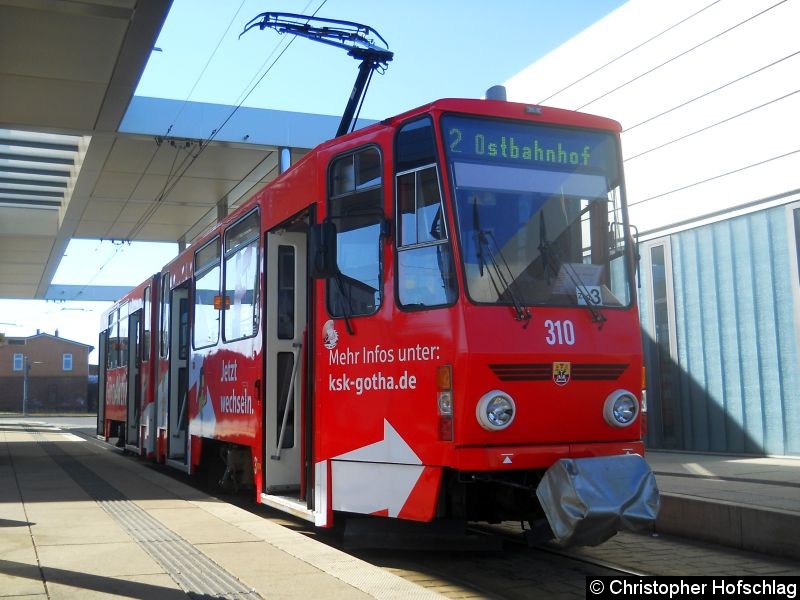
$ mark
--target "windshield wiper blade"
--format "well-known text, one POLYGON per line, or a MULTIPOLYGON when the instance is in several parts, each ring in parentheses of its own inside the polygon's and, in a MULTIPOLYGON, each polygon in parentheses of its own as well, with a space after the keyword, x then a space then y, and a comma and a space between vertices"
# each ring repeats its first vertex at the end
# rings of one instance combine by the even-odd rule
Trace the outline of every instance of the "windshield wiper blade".
POLYGON ((573 284, 576 288, 577 292, 583 300, 585 304, 592 314, 592 321, 598 323, 601 330, 603 325, 607 319, 598 306, 592 302, 592 298, 587 286, 582 280, 577 272, 571 264, 567 262, 562 262, 562 266, 573 284))
MULTIPOLYGON (((473 209, 473 220, 475 229, 477 233, 477 240, 478 244, 476 249, 477 253, 479 272, 480 277, 483 277, 486 265, 486 261, 483 252, 483 244, 481 238, 481 227, 477 201, 474 201, 472 205, 473 209)), ((495 284, 495 288, 498 293, 498 297, 500 294, 495 284)))
POLYGON ((540 241, 538 248, 543 261, 543 271, 545 282, 549 285, 551 281, 551 277, 557 277, 557 263, 556 266, 556 272, 553 271, 553 264, 556 260, 551 251, 551 245, 547 238, 545 221, 543 212, 540 212, 540 229, 539 233, 540 241))
POLYGON ((531 317, 530 311, 523 306, 511 287, 514 281, 513 274, 504 256, 491 231, 482 230, 477 200, 472 204, 473 210, 473 221, 477 238, 477 254, 479 269, 479 274, 482 278, 486 269, 499 301, 506 292, 512 302, 516 315, 515 319, 528 321, 531 317), (491 236, 508 274, 511 280, 506 280, 494 253, 489 243, 487 234, 491 236), (484 254, 484 248, 494 270, 494 276, 484 254))
POLYGON ((554 265, 557 274, 559 267, 563 269, 567 276, 575 287, 578 294, 589 310, 592 316, 592 321, 599 324, 600 330, 607 319, 598 306, 593 303, 587 286, 582 280, 580 276, 571 264, 561 259, 558 247, 547 240, 545 219, 544 221, 544 215, 540 213, 540 243, 538 248, 543 259, 545 276, 546 281, 549 285, 548 269, 552 272, 554 265))
POLYGON ((489 275, 493 285, 498 295, 498 299, 507 294, 513 305, 516 315, 516 320, 527 321, 531 319, 531 313, 529 309, 523 305, 513 288, 516 285, 514 276, 492 232, 478 229, 478 235, 479 249, 480 254, 479 258, 483 260, 482 253, 482 248, 485 248, 497 277, 499 286, 490 270, 489 275), (504 274, 500 264, 497 259, 498 255, 509 278, 504 274), (496 249, 496 254, 489 242, 490 237, 496 249), (499 289, 502 285, 502 291, 499 289))

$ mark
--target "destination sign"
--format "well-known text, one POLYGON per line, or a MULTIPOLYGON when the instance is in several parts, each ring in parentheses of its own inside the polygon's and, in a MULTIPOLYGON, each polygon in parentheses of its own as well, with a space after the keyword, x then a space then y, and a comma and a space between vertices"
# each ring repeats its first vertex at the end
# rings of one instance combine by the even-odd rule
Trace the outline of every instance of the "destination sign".
POLYGON ((486 162, 524 163, 533 166, 552 167, 580 170, 601 170, 609 175, 609 179, 615 179, 616 154, 612 135, 594 131, 545 126, 515 122, 451 116, 445 116, 442 120, 446 149, 450 159, 480 160, 486 162))

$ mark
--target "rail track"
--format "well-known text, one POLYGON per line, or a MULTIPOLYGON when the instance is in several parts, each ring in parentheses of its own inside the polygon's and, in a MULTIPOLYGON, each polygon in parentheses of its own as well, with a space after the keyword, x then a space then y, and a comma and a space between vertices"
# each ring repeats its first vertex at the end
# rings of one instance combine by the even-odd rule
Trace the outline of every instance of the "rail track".
POLYGON ((608 561, 580 555, 545 545, 530 547, 515 524, 496 526, 476 526, 473 530, 483 535, 501 539, 502 545, 486 544, 497 549, 479 550, 471 541, 463 551, 447 541, 439 545, 427 544, 424 548, 400 549, 349 548, 347 541, 335 532, 317 530, 305 522, 261 507, 253 509, 269 519, 350 553, 365 561, 390 571, 399 576, 453 599, 467 599, 518 600, 536 598, 585 598, 587 577, 614 575, 621 576, 640 576, 645 574, 608 561))

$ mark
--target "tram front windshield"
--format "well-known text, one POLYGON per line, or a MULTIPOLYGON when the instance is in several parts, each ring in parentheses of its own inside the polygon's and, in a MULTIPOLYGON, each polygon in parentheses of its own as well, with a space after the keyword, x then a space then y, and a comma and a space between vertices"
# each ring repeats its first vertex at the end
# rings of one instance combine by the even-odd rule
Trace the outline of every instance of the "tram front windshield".
POLYGON ((596 131, 449 115, 442 119, 447 162, 454 193, 458 233, 468 295, 474 303, 493 304, 617 307, 629 306, 631 297, 631 276, 626 257, 627 236, 623 224, 621 177, 615 136, 596 131))

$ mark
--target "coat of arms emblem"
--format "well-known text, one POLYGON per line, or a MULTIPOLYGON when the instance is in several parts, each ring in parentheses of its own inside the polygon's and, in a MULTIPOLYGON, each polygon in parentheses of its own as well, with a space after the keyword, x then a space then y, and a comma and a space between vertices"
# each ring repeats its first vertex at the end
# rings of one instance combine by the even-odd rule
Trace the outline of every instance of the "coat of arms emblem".
POLYGON ((553 364, 552 377, 555 384, 561 386, 568 384, 570 380, 571 368, 571 364, 568 362, 554 362, 553 364))

